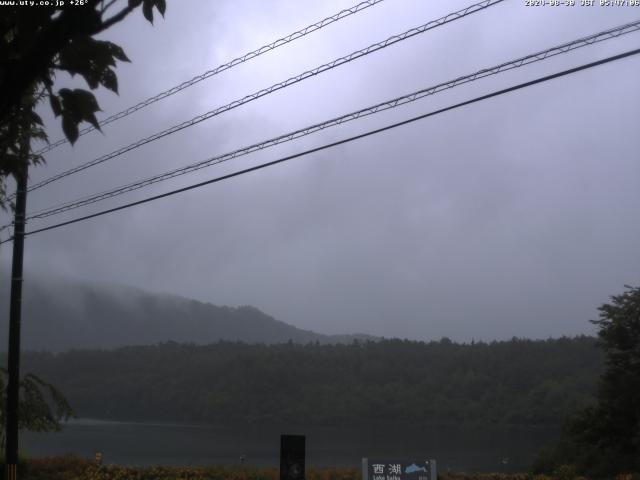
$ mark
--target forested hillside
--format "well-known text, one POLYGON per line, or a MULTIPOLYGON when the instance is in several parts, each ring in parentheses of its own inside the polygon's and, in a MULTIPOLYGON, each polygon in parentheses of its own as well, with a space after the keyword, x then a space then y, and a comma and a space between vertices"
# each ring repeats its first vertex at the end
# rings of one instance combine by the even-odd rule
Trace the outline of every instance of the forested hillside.
POLYGON ((490 343, 456 344, 446 339, 429 343, 393 340, 345 345, 296 344, 262 345, 223 342, 204 346, 170 343, 155 346, 123 348, 111 351, 72 351, 60 354, 26 353, 23 360, 24 370, 38 374, 57 385, 67 397, 79 416, 112 419, 210 422, 241 425, 247 422, 284 422, 314 424, 355 424, 374 421, 418 425, 560 425, 567 414, 574 411, 592 398, 603 359, 592 337, 578 337, 542 341, 516 340, 490 343))

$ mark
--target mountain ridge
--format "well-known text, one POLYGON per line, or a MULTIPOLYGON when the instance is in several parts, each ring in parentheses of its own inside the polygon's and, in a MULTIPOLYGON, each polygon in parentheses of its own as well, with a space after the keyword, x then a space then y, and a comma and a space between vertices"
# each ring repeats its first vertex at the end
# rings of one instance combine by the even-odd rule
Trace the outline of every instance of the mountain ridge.
MULTIPOLYGON (((139 288, 116 284, 93 283, 59 277, 45 279, 31 274, 23 292, 22 349, 58 352, 76 348, 91 349, 109 349, 132 345, 149 345, 170 341, 181 343, 207 344, 221 340, 271 344, 288 342, 301 343, 317 342, 321 344, 350 343, 354 340, 375 340, 376 337, 362 334, 344 335, 327 335, 299 328, 281 321, 250 305, 236 306, 220 306, 173 294, 152 293, 139 288)), ((0 344, 6 344, 7 327, 0 330, 0 344)), ((8 284, 0 286, 0 294, 8 300, 8 284)), ((4 317, 5 326, 8 321, 8 308, 4 317)))

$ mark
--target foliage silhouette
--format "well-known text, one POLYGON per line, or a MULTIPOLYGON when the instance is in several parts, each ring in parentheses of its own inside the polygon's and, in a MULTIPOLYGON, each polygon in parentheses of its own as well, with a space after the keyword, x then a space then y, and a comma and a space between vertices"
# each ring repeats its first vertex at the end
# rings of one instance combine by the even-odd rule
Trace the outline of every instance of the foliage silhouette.
MULTIPOLYGON (((26 374, 20 383, 19 420, 19 429, 40 432, 58 431, 61 427, 60 421, 69 419, 75 414, 68 402, 61 392, 51 384, 32 374, 26 374)), ((6 404, 8 371, 0 367, 0 420, 1 424, 0 443, 0 450, 4 449, 6 420, 6 404)))
POLYGON ((38 104, 47 99, 55 116, 60 117, 64 134, 72 144, 76 141, 79 133, 78 125, 84 121, 100 129, 95 113, 101 109, 93 94, 89 90, 63 88, 54 93, 55 74, 62 72, 81 76, 92 90, 101 86, 118 93, 118 82, 114 69, 117 61, 129 61, 122 48, 111 42, 93 38, 125 18, 140 6, 146 19, 152 23, 154 7, 163 15, 166 9, 165 0, 129 0, 122 3, 118 0, 106 2, 98 0, 84 0, 84 5, 55 8, 48 6, 27 7, 17 4, 3 6, 0 18, 0 135, 0 207, 6 208, 14 206, 6 198, 6 177, 24 169, 26 164, 37 164, 43 162, 43 157, 33 152, 30 145, 32 139, 48 140, 41 117, 35 112, 38 104), (115 8, 114 14, 108 11, 115 8))
POLYGON ((597 477, 612 477, 618 474, 640 471, 640 288, 625 286, 628 290, 619 295, 612 296, 610 303, 599 306, 599 319, 591 322, 599 327, 599 344, 605 355, 604 370, 600 378, 595 403, 579 411, 567 422, 564 435, 559 445, 540 457, 536 465, 536 472, 551 472, 564 464, 572 464, 578 472, 597 477))

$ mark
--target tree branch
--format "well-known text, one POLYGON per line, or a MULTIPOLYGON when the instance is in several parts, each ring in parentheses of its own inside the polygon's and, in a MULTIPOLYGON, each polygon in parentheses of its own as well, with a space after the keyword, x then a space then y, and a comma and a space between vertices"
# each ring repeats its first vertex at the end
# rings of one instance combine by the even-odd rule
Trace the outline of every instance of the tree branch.
POLYGON ((103 21, 101 26, 98 31, 94 32, 94 34, 99 33, 108 28, 114 24, 119 22, 123 19, 137 7, 129 5, 113 16, 107 20, 103 21))
POLYGON ((116 3, 117 3, 118 0, 110 0, 105 6, 103 1, 103 4, 101 12, 101 16, 102 15, 112 6, 116 3))
MULTIPOLYGON (((105 21, 99 20, 98 13, 92 10, 96 15, 95 19, 80 10, 68 9, 39 32, 28 47, 22 52, 21 61, 9 68, 6 76, 0 79, 0 91, 4 92, 0 100, 0 120, 4 121, 27 87, 27 80, 43 81, 52 58, 64 48, 75 35, 88 35, 92 36, 101 32, 122 20, 140 4, 138 2, 126 7, 105 21), (82 25, 83 29, 78 29, 78 25, 82 25)), ((86 6, 93 9, 97 8, 99 0, 93 0, 86 6)))

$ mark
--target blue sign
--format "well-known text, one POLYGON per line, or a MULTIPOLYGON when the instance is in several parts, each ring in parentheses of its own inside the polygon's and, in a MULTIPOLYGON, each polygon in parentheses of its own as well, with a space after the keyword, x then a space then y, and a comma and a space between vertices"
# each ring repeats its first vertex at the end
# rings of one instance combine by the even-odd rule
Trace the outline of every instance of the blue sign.
POLYGON ((363 480, 437 480, 436 461, 432 459, 428 460, 396 460, 363 458, 362 476, 363 480))

